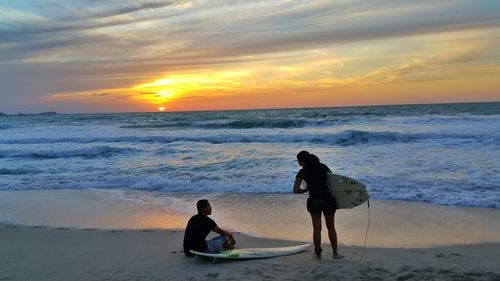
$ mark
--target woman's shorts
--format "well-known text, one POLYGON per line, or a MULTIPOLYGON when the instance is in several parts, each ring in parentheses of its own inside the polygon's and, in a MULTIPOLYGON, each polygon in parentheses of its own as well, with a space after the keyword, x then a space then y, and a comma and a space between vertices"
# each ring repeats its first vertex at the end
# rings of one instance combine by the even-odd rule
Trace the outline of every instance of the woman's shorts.
POLYGON ((321 214, 322 211, 325 214, 334 214, 336 211, 336 204, 334 199, 322 199, 308 198, 307 203, 307 211, 312 214, 321 214))

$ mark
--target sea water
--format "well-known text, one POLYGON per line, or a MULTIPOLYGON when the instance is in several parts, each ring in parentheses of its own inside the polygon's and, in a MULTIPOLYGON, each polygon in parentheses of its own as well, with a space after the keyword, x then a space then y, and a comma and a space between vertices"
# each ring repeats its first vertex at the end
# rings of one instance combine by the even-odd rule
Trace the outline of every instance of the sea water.
POLYGON ((150 194, 273 194, 290 193, 296 173, 301 168, 297 165, 296 154, 303 149, 315 154, 335 172, 355 178, 367 185, 371 198, 423 202, 441 205, 493 208, 500 208, 500 103, 471 103, 467 104, 446 104, 267 110, 101 114, 8 116, 0 114, 0 197, 2 190, 90 189, 128 191, 150 194))

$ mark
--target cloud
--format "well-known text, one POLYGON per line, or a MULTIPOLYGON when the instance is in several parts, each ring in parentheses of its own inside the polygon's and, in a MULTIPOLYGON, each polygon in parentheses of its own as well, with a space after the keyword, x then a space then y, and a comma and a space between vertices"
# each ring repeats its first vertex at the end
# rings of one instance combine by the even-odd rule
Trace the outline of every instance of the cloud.
MULTIPOLYGON (((135 13, 143 11, 151 11, 171 6, 176 3, 172 1, 141 2, 133 1, 104 1, 84 0, 79 3, 67 4, 62 1, 47 1, 30 3, 38 11, 23 11, 21 6, 19 11, 12 7, 2 7, 0 2, 0 7, 3 11, 2 16, 0 34, 5 35, 19 33, 23 34, 34 33, 59 31, 77 29, 85 29, 130 23, 136 20, 147 20, 149 17, 142 17, 138 15, 133 16, 135 13), (127 17, 118 17, 126 14, 127 17)), ((156 14, 157 17, 162 14, 156 14)))
MULTIPOLYGON (((63 16, 17 24, 17 28, 0 29, 0 37, 6 42, 16 43, 1 47, 6 57, 25 58, 41 52, 93 43, 100 44, 104 41, 109 49, 117 50, 120 45, 132 52, 141 52, 152 59, 176 59, 185 58, 194 60, 200 57, 213 57, 244 56, 314 48, 336 44, 401 37, 458 30, 496 27, 500 25, 500 10, 497 4, 487 1, 482 5, 456 1, 412 4, 390 1, 357 1, 336 3, 329 1, 298 4, 294 2, 241 2, 235 5, 224 6, 217 2, 195 2, 189 10, 178 11, 174 2, 152 2, 130 1, 124 2, 106 1, 106 5, 100 3, 97 8, 76 9, 64 8, 57 13, 63 16), (179 45, 172 53, 161 51, 148 54, 148 46, 165 46, 164 51, 173 45, 179 45), (56 36, 56 41, 46 36, 56 36), (148 12, 143 14, 134 14, 140 11, 148 12)), ((91 55, 92 48, 81 50, 81 56, 91 55)), ((109 61, 117 58, 108 54, 109 61)))
POLYGON ((496 1, 389 1, 292 1, 195 1, 111 0, 107 1, 81 0, 69 4, 62 0, 39 1, 0 1, 0 77, 3 87, 12 92, 19 88, 19 96, 80 92, 91 93, 109 93, 108 89, 124 89, 169 75, 205 73, 227 70, 233 71, 255 67, 272 79, 290 80, 287 85, 304 85, 323 77, 316 73, 335 73, 336 61, 343 65, 343 82, 380 83, 387 81, 409 81, 421 79, 432 79, 431 71, 456 65, 498 63, 498 39, 496 35, 500 29, 500 4, 496 1), (471 38, 486 42, 484 46, 470 51, 452 46, 471 45, 471 38), (355 49, 379 47, 380 51, 373 54, 362 54, 355 49), (421 59, 423 64, 412 63, 413 58, 421 59), (356 61, 356 67, 349 66, 350 61, 356 61), (457 34, 452 39, 444 35, 457 34), (406 47, 413 44, 419 45, 412 48, 406 47), (436 42, 442 36, 444 42, 436 42))
MULTIPOLYGON (((126 3, 126 6, 114 8, 107 2, 106 6, 113 8, 108 10, 104 11, 95 8, 91 9, 88 8, 90 3, 84 4, 87 8, 85 13, 80 12, 77 14, 68 15, 62 18, 66 20, 85 19, 90 19, 112 17, 119 15, 128 14, 136 12, 143 10, 156 9, 170 6, 175 2, 171 1, 165 1, 143 2, 145 3, 137 2, 133 2, 129 3, 123 1, 117 2, 113 4, 118 6, 122 3, 126 3)), ((91 1, 95 4, 103 1, 91 1)))

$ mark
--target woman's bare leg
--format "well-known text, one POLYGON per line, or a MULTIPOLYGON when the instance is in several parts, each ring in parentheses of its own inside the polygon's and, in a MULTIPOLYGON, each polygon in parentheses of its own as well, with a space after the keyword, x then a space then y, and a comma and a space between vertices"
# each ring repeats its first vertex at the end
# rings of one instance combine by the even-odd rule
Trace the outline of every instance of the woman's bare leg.
POLYGON ((333 258, 342 258, 343 256, 338 253, 338 246, 337 235, 335 227, 335 215, 334 213, 332 214, 324 214, 328 231, 329 238, 331 245, 333 253, 333 258))
POLYGON ((317 214, 311 214, 312 221, 313 227, 313 240, 315 248, 316 249, 321 249, 321 232, 322 228, 321 219, 321 213, 317 214))

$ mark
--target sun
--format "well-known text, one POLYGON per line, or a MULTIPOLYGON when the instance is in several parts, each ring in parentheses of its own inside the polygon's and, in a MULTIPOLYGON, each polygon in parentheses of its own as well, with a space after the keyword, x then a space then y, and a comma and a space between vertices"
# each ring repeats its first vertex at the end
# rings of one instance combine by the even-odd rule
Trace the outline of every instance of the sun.
POLYGON ((171 75, 155 81, 134 86, 133 90, 136 92, 136 96, 140 99, 156 106, 159 111, 169 110, 163 105, 172 103, 176 104, 184 100, 201 97, 212 96, 217 94, 222 95, 237 87, 241 87, 243 83, 239 80, 251 76, 250 72, 233 70, 234 71, 225 71, 201 74, 185 75, 171 75))

